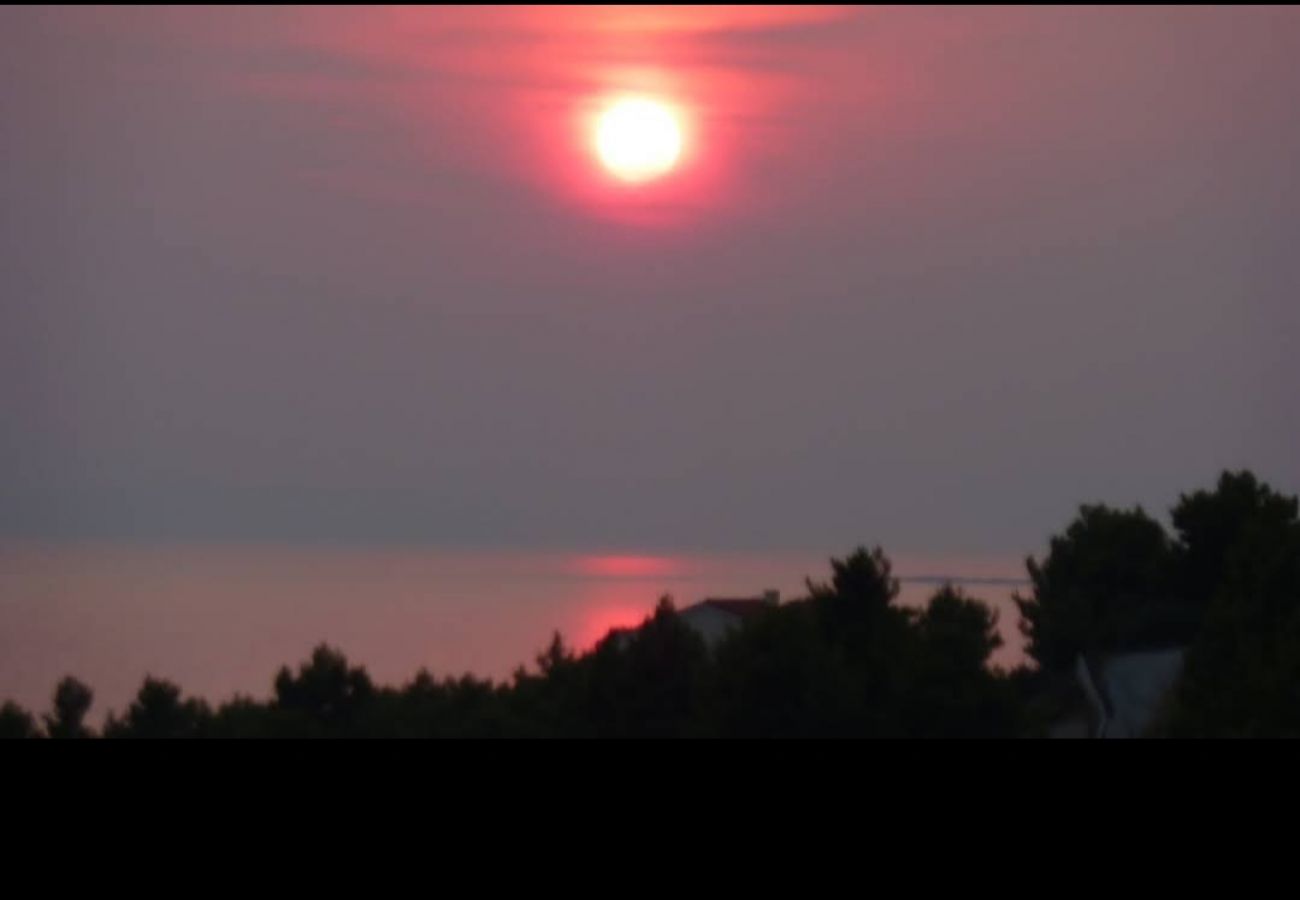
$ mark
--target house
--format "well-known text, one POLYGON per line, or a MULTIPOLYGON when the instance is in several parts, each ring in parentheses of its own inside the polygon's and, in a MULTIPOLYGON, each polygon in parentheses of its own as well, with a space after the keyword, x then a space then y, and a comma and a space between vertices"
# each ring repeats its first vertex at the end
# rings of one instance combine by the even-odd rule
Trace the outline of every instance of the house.
POLYGON ((1165 707, 1181 674, 1186 648, 1175 647, 1118 654, 1089 659, 1082 655, 1076 659, 1075 677, 1087 700, 1089 713, 1059 723, 1052 731, 1052 737, 1130 738, 1145 736, 1165 707))
MULTIPOLYGON (((699 635, 709 649, 713 649, 728 634, 739 627, 747 619, 763 611, 778 606, 780 601, 779 590, 766 590, 760 597, 732 598, 721 597, 707 598, 693 605, 677 611, 678 618, 689 628, 699 635)), ((636 629, 617 629, 609 635, 622 646, 636 629)))
POLYGON ((779 591, 767 590, 762 596, 754 598, 708 598, 678 612, 679 618, 702 638, 711 650, 729 633, 739 627, 747 618, 779 605, 779 591))

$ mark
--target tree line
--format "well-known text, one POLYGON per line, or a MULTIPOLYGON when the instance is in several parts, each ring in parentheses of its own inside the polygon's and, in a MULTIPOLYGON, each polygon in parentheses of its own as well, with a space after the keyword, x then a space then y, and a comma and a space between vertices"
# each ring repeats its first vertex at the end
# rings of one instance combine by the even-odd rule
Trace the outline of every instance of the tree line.
POLYGON ((1184 671, 1151 734, 1169 736, 1300 736, 1300 522, 1296 497, 1282 495, 1246 472, 1224 472, 1213 489, 1182 495, 1170 513, 1171 531, 1142 509, 1085 505, 1062 532, 1051 537, 1045 557, 1026 559, 1031 588, 1015 599, 1029 662, 1008 672, 990 664, 1000 643, 996 613, 988 604, 951 585, 942 586, 920 609, 902 605, 889 558, 878 546, 832 560, 829 581, 808 581, 805 597, 757 613, 712 649, 680 620, 667 596, 638 629, 576 654, 557 633, 535 660, 502 682, 468 676, 439 678, 424 669, 402 686, 380 686, 336 649, 321 645, 295 669, 281 667, 266 701, 240 696, 214 707, 167 681, 147 676, 131 704, 96 731, 86 724, 94 691, 71 676, 57 684, 51 710, 38 718, 10 701, 0 708, 0 736, 11 738, 608 737, 935 737, 980 738, 1040 736, 1083 701, 1072 669, 1077 658, 1164 647, 1186 647, 1184 671))

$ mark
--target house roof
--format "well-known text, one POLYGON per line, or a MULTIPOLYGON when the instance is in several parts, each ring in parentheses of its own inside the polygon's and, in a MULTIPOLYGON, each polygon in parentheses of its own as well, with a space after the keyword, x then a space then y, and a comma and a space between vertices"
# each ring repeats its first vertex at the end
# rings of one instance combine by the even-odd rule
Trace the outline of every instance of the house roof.
POLYGON ((766 609, 770 609, 772 605, 760 598, 707 598, 701 602, 700 606, 710 606, 738 617, 744 618, 758 613, 766 609))

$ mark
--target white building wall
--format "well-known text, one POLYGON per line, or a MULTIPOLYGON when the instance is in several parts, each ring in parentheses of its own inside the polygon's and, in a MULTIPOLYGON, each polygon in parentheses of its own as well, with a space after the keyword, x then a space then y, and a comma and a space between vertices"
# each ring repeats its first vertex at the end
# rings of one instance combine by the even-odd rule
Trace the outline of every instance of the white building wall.
POLYGON ((679 611, 679 618, 689 627, 701 636, 707 646, 714 647, 731 631, 740 626, 741 619, 736 615, 706 604, 701 604, 679 611))
POLYGON ((1102 665, 1102 677, 1113 708, 1113 718, 1107 723, 1106 736, 1135 738, 1143 735, 1152 723, 1160 705, 1171 692, 1181 673, 1185 651, 1180 648, 1161 651, 1128 654, 1111 658, 1102 665))

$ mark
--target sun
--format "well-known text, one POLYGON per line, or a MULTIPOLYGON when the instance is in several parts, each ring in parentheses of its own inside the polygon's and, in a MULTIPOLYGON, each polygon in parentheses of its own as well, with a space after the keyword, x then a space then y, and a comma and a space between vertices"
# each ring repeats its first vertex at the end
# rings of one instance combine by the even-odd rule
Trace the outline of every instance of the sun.
POLYGON ((596 149, 601 162, 613 175, 627 182, 642 182, 665 175, 676 166, 682 151, 682 131, 678 118, 666 104, 646 98, 624 98, 613 103, 600 114, 596 131, 596 149))

